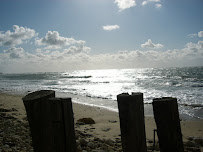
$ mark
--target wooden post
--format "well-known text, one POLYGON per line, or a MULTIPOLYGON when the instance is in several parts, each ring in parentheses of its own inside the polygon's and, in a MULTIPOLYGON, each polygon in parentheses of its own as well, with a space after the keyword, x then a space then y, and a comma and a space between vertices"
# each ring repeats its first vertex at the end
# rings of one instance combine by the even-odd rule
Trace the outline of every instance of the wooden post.
POLYGON ((76 141, 75 136, 74 121, 74 117, 71 98, 66 98, 68 99, 61 99, 62 105, 64 125, 65 136, 65 140, 66 144, 65 152, 75 152, 76 150, 76 141))
POLYGON ((121 94, 117 96, 118 105, 120 122, 121 136, 122 142, 123 152, 145 152, 147 151, 146 142, 145 126, 144 115, 143 95, 142 93, 141 93, 132 93, 132 95, 125 94, 121 94))
POLYGON ((171 151, 178 152, 184 152, 181 129, 179 115, 178 109, 177 100, 176 98, 164 97, 163 98, 159 98, 153 99, 153 106, 154 116, 157 127, 157 133, 159 141, 160 152, 173 152, 171 151))
MULTIPOLYGON (((47 142, 46 138, 44 142, 43 138, 44 130, 49 129, 43 126, 48 123, 47 122, 47 121, 43 119, 46 118, 47 112, 47 106, 44 105, 46 105, 49 98, 54 98, 55 96, 55 92, 50 90, 40 90, 42 91, 37 91, 29 94, 24 97, 23 100, 26 111, 29 124, 31 132, 33 145, 34 149, 35 152, 41 152, 45 141, 46 142, 47 142)), ((49 126, 50 128, 50 125, 49 126)))
POLYGON ((128 131, 128 122, 129 106, 129 101, 130 96, 127 94, 119 94, 117 97, 118 108, 119 112, 120 123, 121 137, 123 152, 127 152, 127 145, 128 137, 127 139, 128 131))
POLYGON ((64 152, 75 152, 76 150, 75 134, 74 129, 74 125, 72 105, 71 98, 67 98, 63 99, 59 98, 55 98, 55 92, 50 90, 41 90, 43 91, 38 91, 29 94, 23 98, 23 101, 25 106, 30 127, 33 141, 34 152, 59 152, 57 151, 64 152))

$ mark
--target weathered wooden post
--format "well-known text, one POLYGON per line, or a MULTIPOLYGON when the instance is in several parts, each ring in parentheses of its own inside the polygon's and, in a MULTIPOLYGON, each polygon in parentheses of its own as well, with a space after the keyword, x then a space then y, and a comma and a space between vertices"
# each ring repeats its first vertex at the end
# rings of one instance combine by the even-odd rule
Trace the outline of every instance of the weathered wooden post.
POLYGON ((126 94, 119 94, 117 97, 119 113, 120 122, 121 136, 123 151, 124 152, 145 152, 147 151, 146 142, 145 124, 144 117, 144 112, 143 97, 143 93, 132 93, 132 95, 126 94))
POLYGON ((40 90, 42 91, 37 91, 29 94, 23 98, 23 101, 26 109, 28 121, 30 126, 33 143, 34 151, 37 152, 59 152, 57 151, 64 152, 76 152, 76 143, 75 138, 74 125, 72 105, 71 98, 65 98, 63 99, 59 98, 55 98, 55 92, 50 90, 40 90))
POLYGON ((176 98, 166 97, 162 97, 164 98, 159 98, 153 99, 153 106, 154 116, 157 127, 157 133, 159 141, 160 152, 184 152, 181 129, 179 115, 178 109, 177 100, 176 98))
POLYGON ((120 126, 121 133, 121 137, 123 152, 126 152, 127 150, 127 145, 128 137, 127 139, 128 133, 128 120, 129 106, 129 102, 130 98, 129 94, 126 94, 122 93, 124 94, 119 94, 117 97, 118 108, 119 112, 120 126))

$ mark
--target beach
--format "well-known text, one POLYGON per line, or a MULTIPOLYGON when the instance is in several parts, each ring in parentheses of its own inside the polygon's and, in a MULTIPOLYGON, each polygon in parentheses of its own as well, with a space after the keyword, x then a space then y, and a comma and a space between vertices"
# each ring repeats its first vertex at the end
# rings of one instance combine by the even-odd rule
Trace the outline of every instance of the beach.
MULTIPOLYGON (((80 145, 81 150, 85 150, 88 151, 100 149, 108 151, 112 150, 113 151, 122 151, 121 146, 119 117, 117 112, 114 112, 100 107, 83 105, 82 104, 74 103, 73 99, 73 107, 76 136, 77 141, 80 144, 82 137, 87 142, 86 145, 80 145), (82 125, 76 122, 82 118, 92 118, 95 122, 95 124, 89 125, 82 125), (95 144, 91 148, 91 146, 90 142, 95 144)), ((0 107, 1 111, 0 112, 1 116, 0 129, 0 133, 2 137, 0 135, 0 151, 3 151, 3 148, 12 151, 19 150, 15 147, 22 147, 15 144, 10 144, 5 142, 7 137, 10 138, 9 132, 4 132, 5 123, 3 121, 9 120, 9 124, 10 123, 14 125, 9 127, 15 127, 21 125, 27 127, 27 131, 24 132, 24 136, 29 137, 28 142, 23 146, 31 144, 29 134, 29 126, 26 120, 26 113, 22 99, 23 95, 8 94, 4 93, 0 93, 0 107)), ((190 142, 190 147, 201 149, 203 136, 203 120, 181 120, 181 126, 183 137, 183 141, 186 143, 190 142), (195 139, 199 139, 199 143, 195 143, 195 139)), ((152 146, 153 136, 153 130, 156 129, 156 125, 152 116, 145 116, 145 121, 147 144, 148 147, 152 146)), ((32 146, 28 146, 29 151, 33 151, 32 146)), ((22 138, 19 134, 17 138, 22 138)), ((24 146, 24 150, 24 151, 28 151, 24 146)), ((22 149, 18 151, 23 151, 22 149)), ((156 140, 158 139, 156 136, 156 140)), ((21 141, 20 139, 17 141, 21 141)), ((21 143, 18 144, 21 145, 21 143)))

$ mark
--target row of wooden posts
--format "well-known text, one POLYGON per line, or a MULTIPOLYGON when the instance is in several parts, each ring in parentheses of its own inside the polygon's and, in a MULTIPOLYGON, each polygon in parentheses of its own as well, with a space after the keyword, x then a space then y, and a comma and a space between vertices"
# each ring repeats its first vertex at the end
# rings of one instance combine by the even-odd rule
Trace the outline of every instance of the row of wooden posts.
MULTIPOLYGON (((24 97, 23 100, 26 109, 28 121, 30 126, 31 133, 33 142, 34 152, 76 152, 76 145, 72 104, 71 98, 55 98, 55 91, 49 90, 41 90, 29 94, 24 97)), ((121 136, 123 152, 147 152, 145 127, 144 114, 143 93, 132 93, 132 95, 124 93, 117 96, 118 107, 119 111, 120 124, 121 136)), ((178 99, 166 97, 162 98, 153 99, 153 106, 154 116, 157 127, 157 135, 158 135, 160 151, 163 152, 182 152, 184 151, 181 131, 177 100, 178 99)))

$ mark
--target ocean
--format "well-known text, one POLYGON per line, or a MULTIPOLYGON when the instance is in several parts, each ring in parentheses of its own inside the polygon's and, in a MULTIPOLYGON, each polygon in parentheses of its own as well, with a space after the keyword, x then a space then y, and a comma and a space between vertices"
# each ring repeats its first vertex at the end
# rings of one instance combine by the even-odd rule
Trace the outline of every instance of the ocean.
MULTIPOLYGON (((33 91, 46 89, 51 90, 55 90, 58 96, 62 97, 69 96, 74 97, 73 102, 75 102, 109 109, 117 112, 117 107, 116 96, 121 93, 141 92, 144 93, 144 102, 146 106, 151 105, 153 98, 166 97, 174 97, 178 99, 179 109, 180 114, 197 119, 203 119, 203 67, 186 67, 182 68, 152 68, 130 69, 120 69, 98 70, 83 70, 60 72, 32 73, 22 73, 18 74, 0 73, 0 91, 5 92, 21 94, 26 94, 33 91)), ((152 112, 148 114, 152 115, 152 112)))

